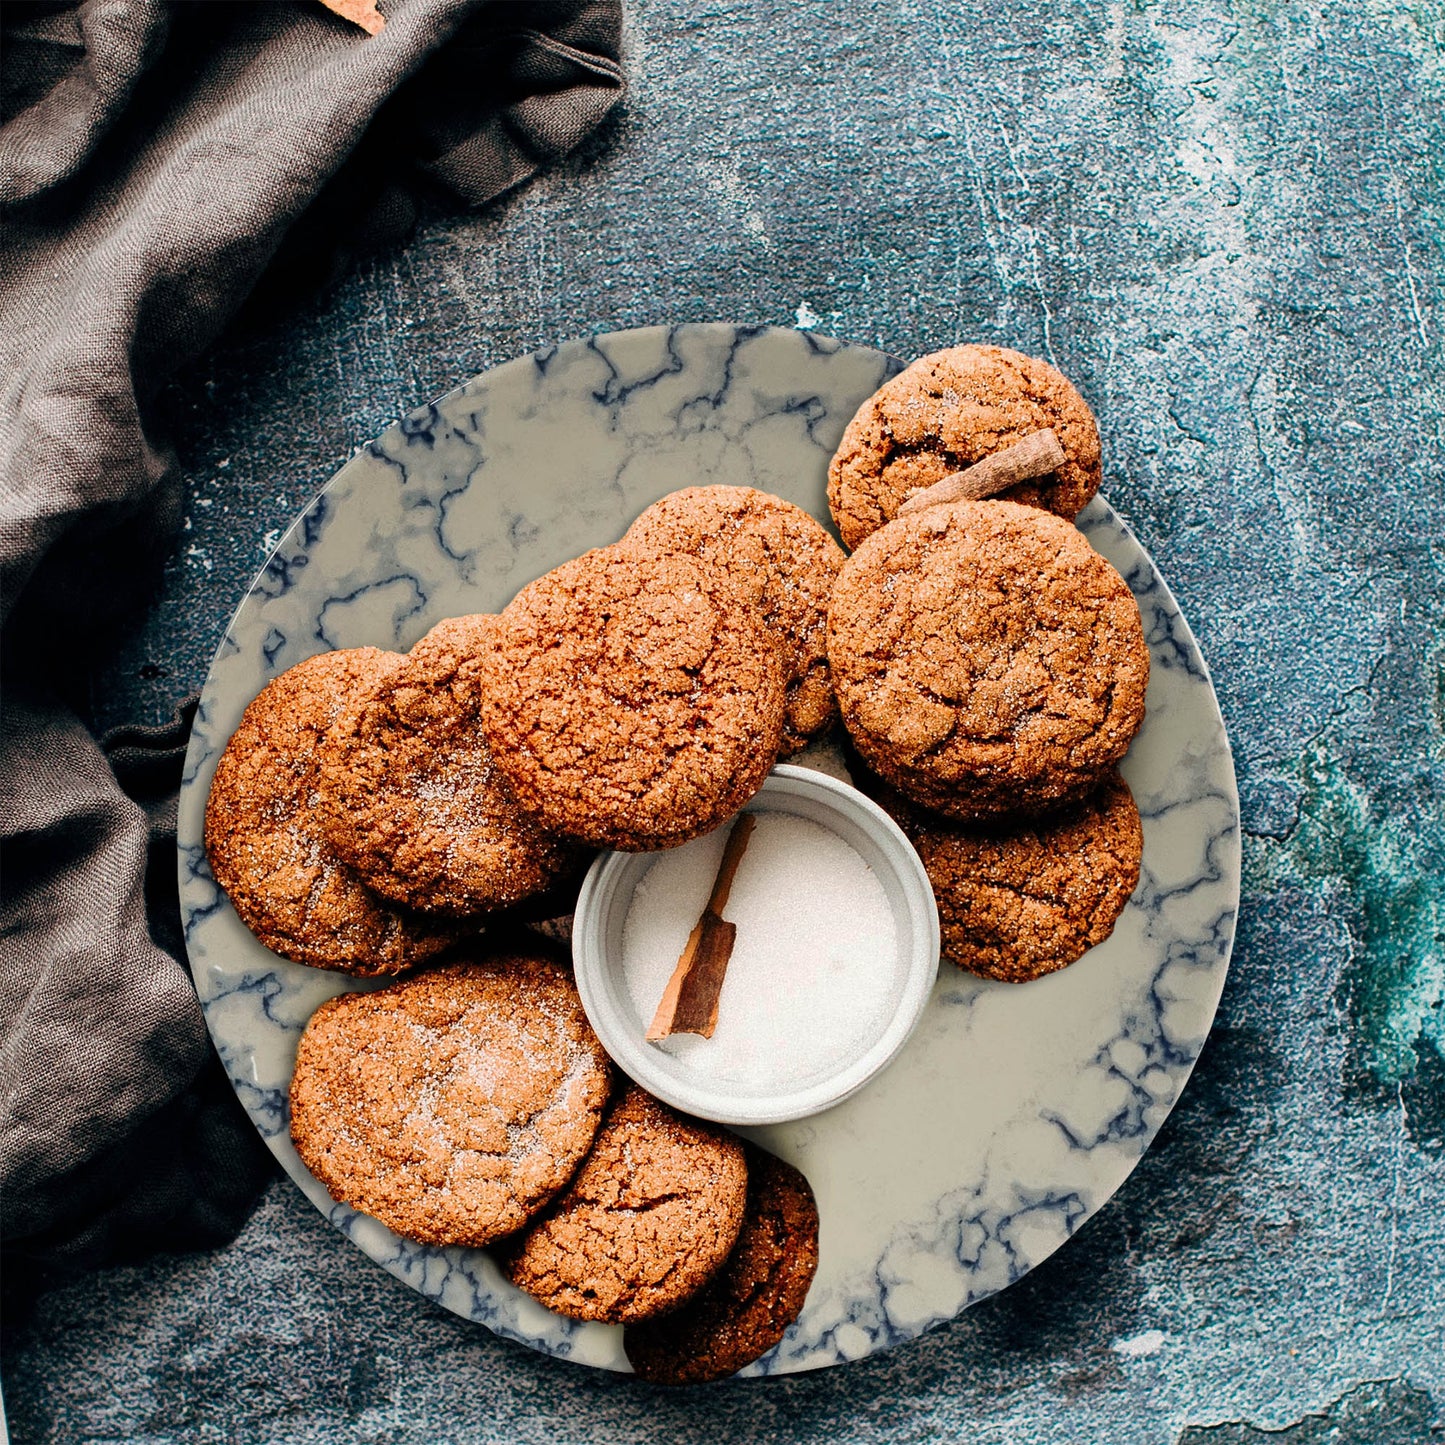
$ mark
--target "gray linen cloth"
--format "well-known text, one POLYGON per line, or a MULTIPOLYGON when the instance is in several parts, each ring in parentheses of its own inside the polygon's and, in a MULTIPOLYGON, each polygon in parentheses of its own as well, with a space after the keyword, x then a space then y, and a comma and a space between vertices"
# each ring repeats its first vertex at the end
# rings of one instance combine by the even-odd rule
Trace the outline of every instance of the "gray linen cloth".
POLYGON ((158 389, 209 344, 257 287, 274 296, 333 274, 355 251, 404 236, 424 188, 477 205, 517 184, 592 130, 621 96, 619 0, 381 0, 387 27, 372 37, 309 0, 258 4, 104 0, 44 4, 5 0, 0 49, 0 574, 4 627, 3 721, 0 732, 0 1170, 7 1268, 30 1261, 89 1264, 152 1247, 216 1243, 238 1227, 264 1174, 263 1152, 219 1075, 180 950, 174 877, 174 798, 190 718, 95 740, 81 719, 89 658, 143 598, 180 522, 179 475, 151 409, 158 389))

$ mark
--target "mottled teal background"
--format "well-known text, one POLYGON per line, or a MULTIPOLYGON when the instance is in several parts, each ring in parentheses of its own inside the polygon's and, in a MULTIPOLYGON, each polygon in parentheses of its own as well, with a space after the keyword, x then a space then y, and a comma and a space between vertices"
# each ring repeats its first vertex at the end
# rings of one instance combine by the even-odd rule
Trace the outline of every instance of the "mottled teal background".
POLYGON ((969 1441, 1397 1444, 1445 1438, 1445 427, 1442 294, 1445 196, 1445 3, 1334 2, 758 3, 633 6, 629 103, 582 155, 483 216, 432 218, 405 251, 370 264, 328 297, 235 336, 170 394, 192 501, 187 530, 147 626, 95 685, 96 720, 162 715, 201 679, 227 613, 287 520, 353 449, 407 409, 498 360, 590 330, 712 318, 796 324, 910 356, 957 340, 992 340, 1051 357, 1096 406, 1106 443, 1106 491, 1173 585, 1210 661, 1237 757, 1247 837, 1240 937, 1216 1029, 1180 1108, 1119 1196, 1045 1267, 944 1330, 886 1356, 814 1377, 670 1395, 531 1355, 446 1315, 368 1263, 282 1183, 230 1249, 98 1274, 51 1294, 3 1344, 6 1399, 16 1440, 158 1441, 969 1441))

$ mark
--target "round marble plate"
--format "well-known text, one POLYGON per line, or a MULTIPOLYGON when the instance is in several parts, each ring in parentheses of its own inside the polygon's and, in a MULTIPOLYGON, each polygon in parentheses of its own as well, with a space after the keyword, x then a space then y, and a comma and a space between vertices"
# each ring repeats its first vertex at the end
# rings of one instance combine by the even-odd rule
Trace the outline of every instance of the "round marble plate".
MULTIPOLYGON (((444 616, 500 609, 523 584, 584 549, 616 540, 642 508, 669 490, 692 483, 746 483, 792 499, 826 522, 825 468, 849 417, 900 364, 882 354, 789 330, 692 325, 622 332, 559 346, 495 369, 402 420, 351 459, 289 531, 240 606, 213 663, 190 744, 178 823, 181 900, 190 961, 212 1035, 236 1091, 271 1148, 310 1200, 367 1255, 429 1297, 507 1337, 589 1365, 625 1370, 620 1328, 575 1324, 550 1314, 506 1283, 484 1252, 414 1245, 332 1200, 294 1154, 287 1132, 287 1092, 298 1036, 315 1007, 357 981, 285 962, 254 941, 212 881, 202 851, 203 808, 215 762, 248 701, 276 674, 320 650, 369 644, 405 649, 444 616)), ((803 1314, 776 1350, 745 1373, 780 1373, 842 1363, 906 1340, 1015 1281, 1058 1248, 1120 1187, 1177 1100, 1210 1027, 1225 975, 1238 903, 1240 844, 1235 779, 1217 703, 1193 637, 1147 555, 1106 504, 1097 499, 1079 519, 1085 534, 1131 583, 1142 610, 1153 661, 1146 721, 1123 766, 1145 820, 1142 882, 1111 938, 1068 970, 1022 987, 977 980, 945 965, 921 1027, 898 1059, 860 1094, 820 1117, 754 1132, 758 1140, 802 1169, 816 1192, 822 1221, 820 1266, 803 1314)))

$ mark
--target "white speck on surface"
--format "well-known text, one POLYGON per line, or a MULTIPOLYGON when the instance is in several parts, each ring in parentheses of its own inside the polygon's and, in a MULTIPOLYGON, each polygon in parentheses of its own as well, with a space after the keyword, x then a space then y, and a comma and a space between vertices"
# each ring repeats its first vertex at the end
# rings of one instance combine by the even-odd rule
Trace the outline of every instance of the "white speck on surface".
MULTIPOLYGON (((660 1045, 709 1081, 789 1089, 845 1067, 872 1046, 892 1015, 898 984, 899 963, 894 916, 881 883, 850 844, 817 823, 782 812, 761 812, 722 915, 737 926, 736 940, 719 1000, 719 1021, 713 1037, 677 1034, 660 1045)), ((719 831, 659 855, 634 892, 623 930, 623 976, 638 1018, 650 1020, 711 890, 728 830, 719 831)))
POLYGON ((759 197, 743 176, 739 162, 715 155, 699 161, 698 167, 705 185, 718 203, 720 214, 735 223, 751 241, 770 250, 771 246, 759 197))
POLYGON ((1108 7, 1107 57, 1102 72, 1103 79, 1115 80, 1123 78, 1125 73, 1125 6, 1121 0, 1114 0, 1108 7))
POLYGON ((1111 1347, 1115 1353, 1132 1358, 1142 1358, 1154 1355, 1162 1348, 1167 1338, 1164 1332, 1157 1330, 1149 1330, 1133 1336, 1116 1340, 1111 1347))
POLYGON ((281 533, 279 528, 267 531, 259 543, 259 550, 263 556, 269 557, 279 542, 281 533))
POLYGON ((795 329, 806 331, 814 329, 822 320, 821 316, 813 310, 806 300, 801 302, 796 309, 795 329))

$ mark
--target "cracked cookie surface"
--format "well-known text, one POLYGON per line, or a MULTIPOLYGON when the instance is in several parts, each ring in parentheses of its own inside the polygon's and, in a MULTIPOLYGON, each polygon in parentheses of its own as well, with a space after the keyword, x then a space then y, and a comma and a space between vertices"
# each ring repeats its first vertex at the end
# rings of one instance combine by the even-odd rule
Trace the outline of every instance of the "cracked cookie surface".
POLYGON ((872 532, 894 518, 911 495, 1046 427, 1054 429, 1067 460, 1058 471, 1020 484, 1001 494, 1004 499, 1041 508, 1071 520, 1096 493, 1102 477, 1100 439, 1095 417, 1074 386, 1054 366, 1018 352, 994 346, 966 345, 939 351, 915 361, 871 396, 850 422, 829 467, 829 507, 846 546, 854 549, 872 532))
POLYGON ((569 1180, 597 1132, 610 1087, 611 1064, 588 1024, 569 969, 549 956, 530 954, 498 955, 428 970, 376 992, 345 994, 320 1006, 302 1034, 291 1089, 291 1135, 301 1159, 335 1198, 380 1221, 400 1235, 429 1244, 481 1246, 524 1225, 569 1180))
POLYGON ((746 1199, 747 1169, 742 1142, 721 1129, 680 1115, 633 1084, 610 1108, 591 1151, 569 1186, 538 1220, 499 1251, 502 1268, 512 1282, 557 1313, 579 1320, 631 1324, 674 1309, 703 1286, 723 1264, 739 1233, 746 1199))
POLYGON ((796 505, 753 488, 720 485, 691 487, 672 493, 645 509, 623 539, 623 544, 656 553, 677 553, 722 567, 750 606, 756 609, 773 632, 784 664, 786 699, 782 751, 785 756, 797 751, 836 719, 836 706, 828 673, 826 646, 826 615, 831 588, 845 557, 839 545, 815 519, 796 505))
POLYGON ((577 851, 545 832, 518 807, 495 766, 479 724, 484 672, 498 623, 494 616, 475 615, 445 620, 420 640, 406 658, 385 669, 345 708, 326 735, 319 785, 327 836, 339 855, 380 895, 413 908, 462 915, 505 908, 541 893, 577 864, 577 851))
POLYGON ((1025 982, 1066 967, 1109 936, 1139 881, 1143 841, 1141 819, 1129 787, 1115 772, 1094 793, 1060 813, 1039 819, 970 825, 945 819, 913 807, 893 790, 866 777, 859 782, 899 823, 920 855, 938 901, 943 957, 971 973, 1011 982, 1025 982))
POLYGON ((1070 523, 1036 509, 1005 502, 960 502, 896 520, 869 537, 846 563, 832 595, 828 649, 843 720, 864 761, 912 800, 951 817, 976 818, 1011 812, 1043 812, 1089 790, 1122 757, 1143 719, 1149 663, 1138 607, 1124 580, 1070 523))
POLYGON ((460 924, 423 917, 393 906, 366 888, 360 876, 344 863, 325 836, 318 795, 321 741, 349 702, 400 663, 399 656, 372 647, 321 653, 281 673, 250 703, 218 763, 207 801, 204 842, 212 873, 245 924, 265 946, 296 962, 363 975, 394 973, 432 957, 466 931, 460 924))
POLYGON ((726 1378, 773 1349, 800 1313, 818 1263, 819 1219, 813 1192, 801 1172, 758 1147, 746 1144, 748 1183, 744 1219, 735 1244, 721 1270, 695 1295, 675 1311, 626 1330, 623 1348, 639 1377, 658 1384, 699 1384, 726 1378))
POLYGON ((531 583, 502 611, 491 680, 482 698, 482 722, 495 759, 519 803, 551 831, 599 847, 645 850, 671 846, 705 833, 733 814, 757 791, 777 757, 784 717, 782 667, 770 631, 743 601, 721 570, 684 556, 654 556, 618 546, 589 552, 531 583))

